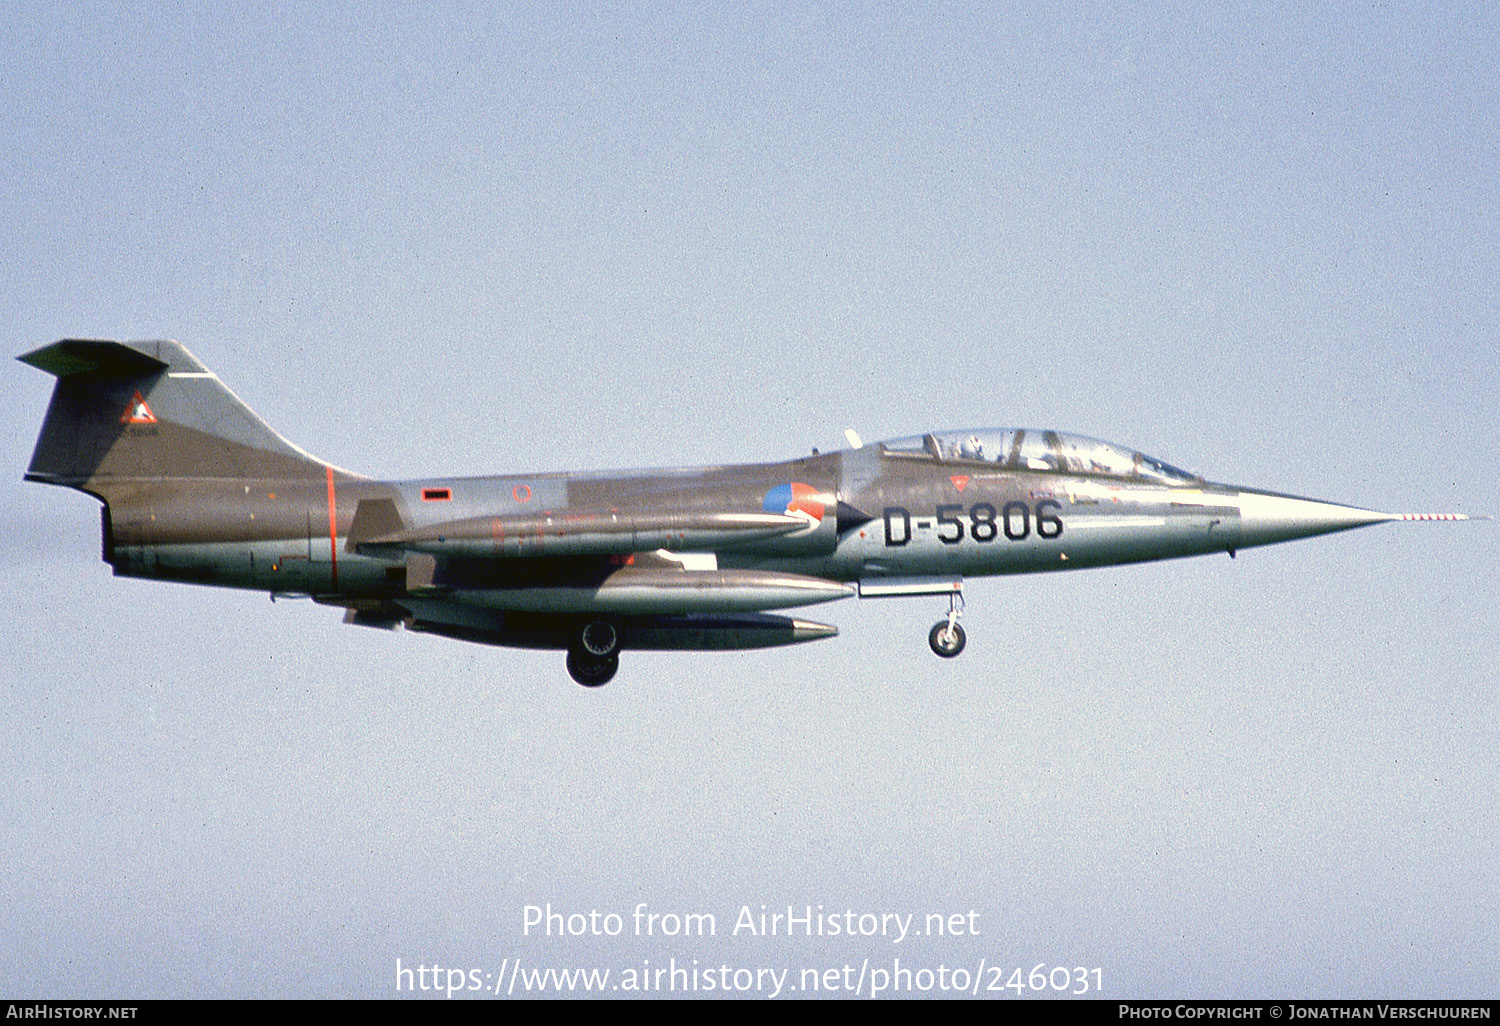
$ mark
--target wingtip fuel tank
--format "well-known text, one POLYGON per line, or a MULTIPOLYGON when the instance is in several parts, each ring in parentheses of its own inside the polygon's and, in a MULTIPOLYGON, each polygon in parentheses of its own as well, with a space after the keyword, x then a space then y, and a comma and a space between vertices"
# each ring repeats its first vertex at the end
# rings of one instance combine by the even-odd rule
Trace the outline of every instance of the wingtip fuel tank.
POLYGON ((660 549, 682 552, 709 552, 805 530, 807 521, 795 516, 763 512, 692 512, 614 508, 607 510, 572 510, 558 513, 544 512, 528 516, 483 516, 454 520, 375 537, 356 545, 358 551, 375 554, 411 551, 455 559, 524 558, 572 556, 624 555, 660 549))

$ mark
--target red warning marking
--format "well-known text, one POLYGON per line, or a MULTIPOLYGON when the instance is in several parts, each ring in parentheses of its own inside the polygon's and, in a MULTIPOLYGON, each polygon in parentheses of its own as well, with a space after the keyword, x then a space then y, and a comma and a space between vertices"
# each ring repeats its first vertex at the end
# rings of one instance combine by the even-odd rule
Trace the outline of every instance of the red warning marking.
POLYGON ((969 475, 952 475, 950 479, 958 491, 963 492, 970 479, 969 475))
POLYGON ((154 424, 159 423, 140 392, 136 391, 131 402, 120 417, 120 424, 154 424))

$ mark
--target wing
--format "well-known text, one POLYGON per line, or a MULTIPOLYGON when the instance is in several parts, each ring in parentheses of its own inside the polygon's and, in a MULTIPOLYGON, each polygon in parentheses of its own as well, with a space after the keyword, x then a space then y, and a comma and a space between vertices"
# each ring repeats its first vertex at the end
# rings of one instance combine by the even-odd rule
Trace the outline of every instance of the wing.
POLYGON ((835 627, 768 614, 764 611, 825 602, 854 595, 851 585, 806 575, 767 570, 717 567, 716 552, 808 530, 804 518, 777 513, 575 510, 562 514, 472 517, 407 529, 391 499, 362 500, 349 531, 349 549, 404 564, 397 591, 390 599, 351 604, 345 621, 367 626, 408 628, 476 642, 518 647, 567 648, 576 645, 580 620, 608 616, 619 628, 621 648, 680 649, 738 649, 786 645, 836 635, 835 627))

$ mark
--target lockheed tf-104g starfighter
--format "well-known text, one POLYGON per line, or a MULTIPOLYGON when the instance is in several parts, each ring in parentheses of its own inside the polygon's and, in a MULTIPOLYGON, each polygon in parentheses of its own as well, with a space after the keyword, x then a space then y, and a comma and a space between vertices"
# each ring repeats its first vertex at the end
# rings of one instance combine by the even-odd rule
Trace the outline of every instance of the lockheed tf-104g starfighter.
POLYGON ((349 624, 410 629, 493 645, 566 650, 569 674, 593 687, 614 677, 622 649, 722 650, 785 645, 834 636, 835 627, 767 612, 857 596, 948 596, 949 611, 929 632, 932 651, 949 659, 963 651, 962 586, 967 577, 1087 568, 1237 550, 1394 520, 1467 519, 1459 514, 1390 514, 1211 482, 1127 447, 1052 430, 1002 429, 929 433, 852 448, 783 462, 681 470, 520 474, 498 477, 379 481, 341 470, 308 454, 275 433, 185 348, 174 342, 61 341, 19 357, 58 379, 26 479, 84 490, 102 501, 103 558, 121 575, 259 590, 345 608, 349 624))

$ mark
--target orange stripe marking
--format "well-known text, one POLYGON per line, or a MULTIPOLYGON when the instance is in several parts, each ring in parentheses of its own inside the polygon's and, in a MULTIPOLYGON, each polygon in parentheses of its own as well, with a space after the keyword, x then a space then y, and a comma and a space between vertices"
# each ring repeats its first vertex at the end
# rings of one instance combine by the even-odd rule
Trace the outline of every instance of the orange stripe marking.
POLYGON ((333 589, 337 590, 338 586, 336 527, 336 494, 333 467, 326 468, 328 512, 330 547, 331 577, 333 589))

